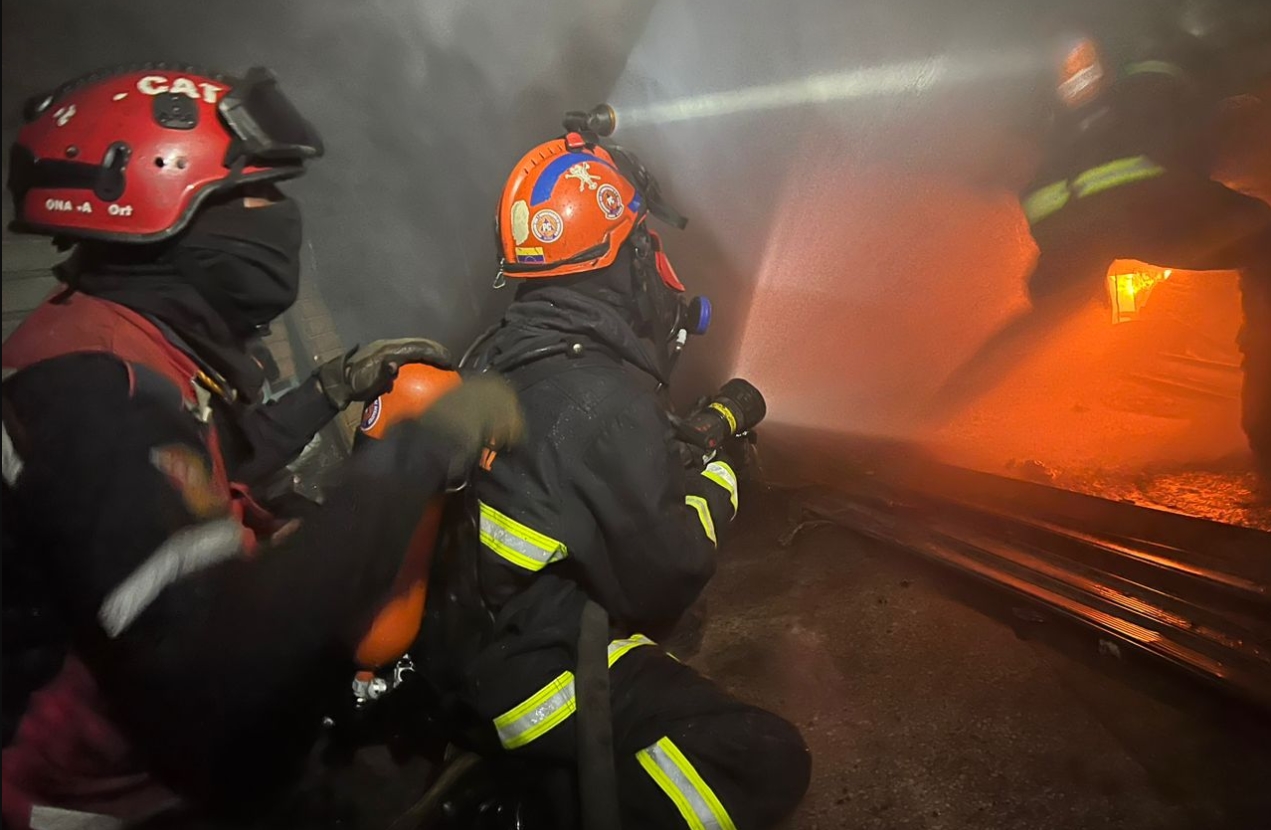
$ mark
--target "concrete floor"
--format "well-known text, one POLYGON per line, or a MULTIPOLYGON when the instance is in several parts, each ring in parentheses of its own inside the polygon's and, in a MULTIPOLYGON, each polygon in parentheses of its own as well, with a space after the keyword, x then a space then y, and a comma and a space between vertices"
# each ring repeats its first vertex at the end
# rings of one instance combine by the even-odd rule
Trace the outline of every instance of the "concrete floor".
POLYGON ((741 697, 780 712, 802 728, 815 760, 811 790, 786 830, 845 827, 896 830, 1162 828, 1264 828, 1271 813, 1271 732, 1266 721, 1170 673, 1123 653, 1075 627, 1005 602, 996 592, 832 526, 809 527, 786 549, 777 540, 797 524, 798 506, 786 493, 751 494, 707 594, 710 624, 693 664, 741 697))

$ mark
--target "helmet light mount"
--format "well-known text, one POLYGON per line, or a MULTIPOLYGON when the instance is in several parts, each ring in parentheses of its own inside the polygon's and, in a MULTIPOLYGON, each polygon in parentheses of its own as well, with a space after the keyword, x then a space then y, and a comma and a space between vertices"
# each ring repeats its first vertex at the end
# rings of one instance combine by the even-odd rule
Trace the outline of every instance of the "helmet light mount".
POLYGON ((659 183, 634 153, 626 150, 614 142, 607 140, 616 131, 618 116, 615 109, 607 103, 601 103, 586 111, 570 111, 565 114, 562 124, 567 133, 566 141, 571 150, 576 149, 570 144, 571 136, 578 135, 588 145, 603 147, 613 159, 620 173, 632 183, 642 198, 649 213, 677 229, 685 229, 689 220, 669 206, 662 197, 659 183))
POLYGON ((605 138, 611 136, 616 129, 617 121, 617 114, 613 107, 605 103, 600 103, 588 111, 570 111, 566 113, 563 124, 567 132, 571 132, 591 135, 598 138, 605 138))

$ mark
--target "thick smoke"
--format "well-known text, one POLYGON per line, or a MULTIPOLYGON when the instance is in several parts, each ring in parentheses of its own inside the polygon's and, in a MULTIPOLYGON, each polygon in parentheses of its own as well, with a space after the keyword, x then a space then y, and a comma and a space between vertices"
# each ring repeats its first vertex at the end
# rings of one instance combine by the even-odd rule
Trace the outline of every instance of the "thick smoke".
POLYGON ((878 430, 893 424, 1022 294, 1022 277, 1031 252, 1006 185, 1017 176, 1022 145, 1011 133, 1025 126, 1037 72, 1037 4, 1008 1, 843 3, 816 0, 777 5, 756 0, 701 0, 658 4, 614 92, 619 135, 643 151, 692 225, 687 234, 670 236, 669 247, 693 288, 724 298, 712 349, 689 354, 688 365, 714 382, 730 369, 748 375, 769 394, 773 419, 837 429, 878 430))
POLYGON ((1030 128, 1042 66, 1042 31, 1057 15, 1093 8, 1129 19, 1161 3, 1027 0, 789 0, 596 0, 428 2, 417 0, 173 3, 156 0, 86 4, 69 0, 17 0, 4 4, 4 139, 12 139, 21 98, 98 65, 148 59, 184 61, 235 70, 267 63, 326 137, 329 155, 290 188, 303 201, 318 283, 347 344, 382 336, 428 333, 459 349, 499 312, 510 291, 494 292, 493 209, 507 172, 525 148, 558 132, 561 112, 609 99, 619 110, 618 141, 637 151, 660 180, 670 202, 692 220, 687 230, 662 234, 678 270, 692 293, 709 293, 717 310, 714 330, 688 350, 681 378, 690 396, 734 373, 748 375, 769 395, 771 420, 838 431, 908 433, 910 417, 945 375, 1024 300, 1023 280, 1035 254, 1013 192, 1030 173, 1030 128))
MULTIPOLYGON (((346 343, 410 334, 429 334, 458 349, 497 314, 503 297, 490 290, 497 267, 492 230, 494 208, 506 174, 527 147, 559 133, 562 112, 604 99, 643 26, 653 0, 558 0, 550 4, 525 0, 442 2, 415 0, 293 0, 175 3, 156 0, 87 4, 70 0, 18 0, 3 4, 4 141, 10 143, 18 126, 22 100, 76 75, 112 64, 145 61, 185 62, 235 72, 260 63, 274 68, 288 94, 323 134, 329 153, 287 189, 302 201, 318 282, 346 343)), ((13 214, 6 198, 5 224, 13 214)))

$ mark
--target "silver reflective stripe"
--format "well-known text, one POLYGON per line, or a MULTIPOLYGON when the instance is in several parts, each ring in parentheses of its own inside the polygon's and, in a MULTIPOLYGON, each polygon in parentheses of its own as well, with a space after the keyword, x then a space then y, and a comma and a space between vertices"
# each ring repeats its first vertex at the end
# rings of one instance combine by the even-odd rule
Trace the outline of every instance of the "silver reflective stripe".
POLYGON ((574 678, 572 672, 566 671, 559 675, 536 693, 518 706, 495 718, 494 724, 502 745, 509 750, 524 746, 544 734, 569 717, 576 709, 574 678))
POLYGON ((726 810, 713 791, 670 738, 665 736, 654 744, 636 753, 638 762, 672 801, 691 830, 736 830, 734 823, 726 810))
POLYGON ((1022 199, 1021 206, 1030 225, 1034 225, 1053 214, 1065 206, 1071 197, 1071 192, 1067 180, 1061 180, 1031 192, 1022 199))
MULTIPOLYGON (((18 455, 7 430, 7 426, 0 424, 3 431, 3 479, 6 484, 13 486, 21 472, 23 465, 22 458, 18 455)), ((2 367, 2 380, 7 381, 17 370, 11 367, 2 367)))
POLYGON ((111 816, 41 805, 32 806, 29 823, 32 830, 118 830, 124 827, 124 822, 120 819, 111 816))
POLYGON ((1158 60, 1147 60, 1128 64, 1123 71, 1123 75, 1128 77, 1143 74, 1158 74, 1170 76, 1180 81, 1186 82, 1190 81, 1185 71, 1176 64, 1158 60))
POLYGON ((738 485, 735 473, 727 463, 720 461, 712 461, 701 474, 706 478, 714 482, 728 491, 735 516, 738 510, 738 485))
POLYGON ((0 424, 0 430, 2 430, 3 472, 3 481, 10 486, 14 486, 23 469, 23 462, 16 450, 5 425, 0 424))
POLYGON ((185 528, 172 535, 140 566, 111 592, 99 610, 98 619, 109 637, 117 637, 170 585, 185 577, 237 555, 241 549, 243 529, 234 519, 225 518, 185 528))
POLYGON ((687 495, 685 498, 685 504, 695 509, 702 527, 705 534, 713 544, 717 545, 717 538, 714 523, 709 509, 709 505, 703 497, 695 495, 687 495))
MULTIPOLYGON (((519 705, 494 719, 494 725, 503 746, 509 750, 525 746, 563 722, 576 711, 574 675, 566 670, 519 705)), ((615 640, 609 644, 607 661, 610 668, 624 655, 636 647, 655 644, 652 640, 640 634, 633 634, 630 638, 615 640)))
POLYGON ((1072 186, 1079 199, 1130 183, 1158 176, 1165 172, 1164 168, 1156 164, 1144 155, 1119 159, 1087 170, 1072 180, 1072 186))
POLYGON ((502 513, 484 502, 479 502, 479 521, 480 541, 490 550, 512 564, 529 571, 537 571, 549 564, 565 559, 568 554, 566 545, 521 523, 502 513))
POLYGON ((654 641, 641 634, 636 633, 629 638, 612 641, 608 647, 608 665, 611 669, 621 657, 634 648, 646 645, 655 645, 654 641))

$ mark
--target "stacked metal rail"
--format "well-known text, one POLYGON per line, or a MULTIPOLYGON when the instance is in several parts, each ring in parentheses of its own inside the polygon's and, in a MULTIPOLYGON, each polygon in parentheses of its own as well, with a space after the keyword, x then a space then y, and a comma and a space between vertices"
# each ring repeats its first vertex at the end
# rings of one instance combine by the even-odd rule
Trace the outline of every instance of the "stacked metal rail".
POLYGON ((1271 709, 1271 534, 936 463, 909 449, 872 447, 845 458, 834 489, 820 492, 805 503, 809 515, 839 523, 991 582, 1045 605, 1126 643, 1212 680, 1258 705, 1271 709))

